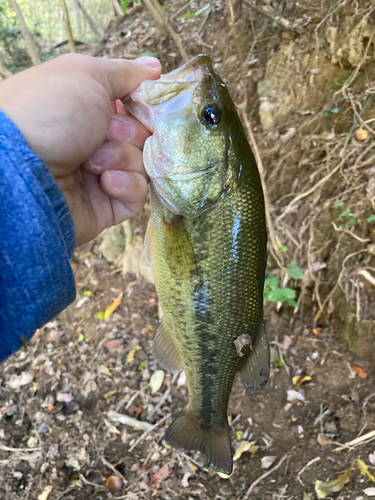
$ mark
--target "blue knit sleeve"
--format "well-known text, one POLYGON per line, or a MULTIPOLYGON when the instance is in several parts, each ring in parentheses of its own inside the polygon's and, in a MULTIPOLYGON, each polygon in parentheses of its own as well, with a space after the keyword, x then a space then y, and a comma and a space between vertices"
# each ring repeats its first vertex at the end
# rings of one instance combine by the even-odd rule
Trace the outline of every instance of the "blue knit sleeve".
POLYGON ((74 224, 64 196, 43 161, 32 152, 19 130, 5 114, 0 111, 0 362, 22 346, 21 336, 29 340, 35 331, 63 310, 75 297, 75 288, 73 274, 69 261, 75 246, 74 224))

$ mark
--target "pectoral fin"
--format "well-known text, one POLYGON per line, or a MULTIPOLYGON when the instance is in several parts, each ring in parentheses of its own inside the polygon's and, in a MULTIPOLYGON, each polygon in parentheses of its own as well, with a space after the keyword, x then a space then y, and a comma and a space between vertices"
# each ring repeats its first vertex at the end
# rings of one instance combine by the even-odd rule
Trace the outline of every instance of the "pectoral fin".
POLYGON ((270 366, 270 353, 268 341, 264 326, 263 324, 260 331, 255 340, 253 340, 253 344, 250 351, 243 361, 240 361, 240 368, 239 370, 241 381, 248 393, 253 393, 267 382, 269 376, 270 366))
POLYGON ((174 216, 169 222, 165 218, 163 222, 164 238, 164 242, 165 258, 171 270, 175 276, 181 279, 189 279, 196 274, 196 267, 194 253, 189 237, 184 226, 182 218, 178 216, 174 216))
POLYGON ((168 330, 163 322, 159 328, 153 344, 153 354, 159 364, 165 369, 173 373, 181 371, 183 367, 179 354, 174 341, 168 330))

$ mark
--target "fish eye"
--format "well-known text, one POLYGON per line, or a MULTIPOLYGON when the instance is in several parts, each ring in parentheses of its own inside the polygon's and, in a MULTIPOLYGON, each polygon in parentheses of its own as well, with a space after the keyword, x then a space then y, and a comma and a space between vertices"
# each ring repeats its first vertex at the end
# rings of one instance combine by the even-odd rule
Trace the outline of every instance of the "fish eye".
POLYGON ((210 127, 214 127, 218 125, 221 116, 221 112, 218 106, 214 104, 207 104, 201 108, 200 115, 201 122, 206 125, 210 127))

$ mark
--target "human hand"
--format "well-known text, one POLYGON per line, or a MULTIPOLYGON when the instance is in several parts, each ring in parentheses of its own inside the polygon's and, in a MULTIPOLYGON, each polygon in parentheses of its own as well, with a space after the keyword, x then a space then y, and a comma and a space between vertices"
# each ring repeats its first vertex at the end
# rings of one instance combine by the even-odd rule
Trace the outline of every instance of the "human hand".
POLYGON ((110 60, 75 54, 67 54, 19 73, 0 84, 0 107, 19 128, 33 151, 44 161, 63 192, 73 217, 78 246, 93 239, 104 229, 128 219, 141 210, 147 197, 147 179, 142 160, 142 147, 149 133, 137 120, 129 115, 119 99, 136 89, 143 80, 159 78, 161 70, 159 61, 154 58, 142 57, 134 61, 114 59, 110 60))

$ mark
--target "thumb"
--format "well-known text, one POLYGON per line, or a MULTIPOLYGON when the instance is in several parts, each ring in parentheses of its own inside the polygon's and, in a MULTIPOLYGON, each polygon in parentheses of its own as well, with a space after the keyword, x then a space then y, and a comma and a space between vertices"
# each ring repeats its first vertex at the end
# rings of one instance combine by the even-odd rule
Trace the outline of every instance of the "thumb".
POLYGON ((102 79, 101 83, 107 91, 111 100, 121 99, 134 90, 145 80, 154 80, 159 78, 161 73, 161 65, 159 59, 144 56, 135 60, 107 59, 96 59, 97 64, 101 66, 102 72, 101 71, 102 79))

